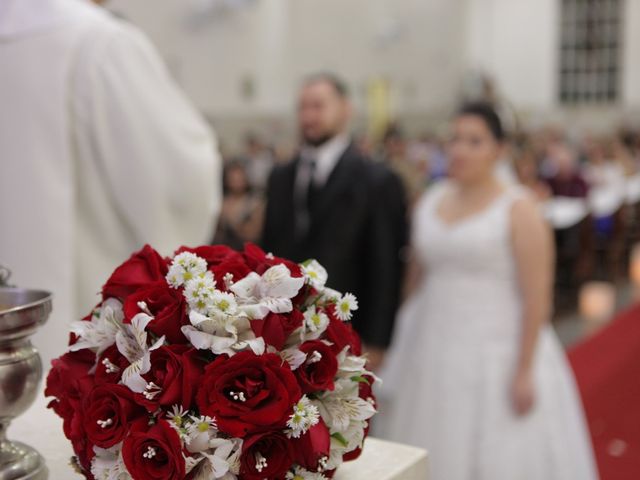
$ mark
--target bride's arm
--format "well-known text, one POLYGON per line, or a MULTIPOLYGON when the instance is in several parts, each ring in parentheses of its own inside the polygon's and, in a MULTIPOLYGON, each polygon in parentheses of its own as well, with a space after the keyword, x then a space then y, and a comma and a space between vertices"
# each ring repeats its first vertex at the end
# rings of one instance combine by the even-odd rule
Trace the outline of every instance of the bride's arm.
POLYGON ((550 229, 540 214, 537 205, 531 200, 527 198, 516 201, 511 213, 512 246, 517 268, 518 278, 522 300, 522 326, 519 352, 512 389, 512 400, 517 414, 526 414, 533 404, 534 398, 532 375, 532 368, 540 327, 550 319, 552 309, 553 289, 554 246, 550 229))
POLYGON ((425 271, 415 253, 411 247, 407 247, 407 266, 404 277, 401 300, 403 302, 407 300, 420 285, 423 279, 425 271))

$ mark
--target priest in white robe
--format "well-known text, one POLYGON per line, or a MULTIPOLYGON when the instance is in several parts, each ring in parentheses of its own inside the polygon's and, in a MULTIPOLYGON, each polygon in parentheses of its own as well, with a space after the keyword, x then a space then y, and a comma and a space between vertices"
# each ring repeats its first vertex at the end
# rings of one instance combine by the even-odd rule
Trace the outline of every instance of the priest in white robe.
POLYGON ((111 271, 144 243, 150 243, 165 255, 181 244, 198 244, 208 240, 220 206, 220 159, 213 134, 174 83, 154 48, 140 31, 84 0, 0 0, 0 263, 13 270, 12 283, 26 287, 47 289, 54 293, 54 311, 47 325, 34 338, 47 366, 50 359, 66 350, 68 323, 84 315, 97 303, 99 290, 111 271))

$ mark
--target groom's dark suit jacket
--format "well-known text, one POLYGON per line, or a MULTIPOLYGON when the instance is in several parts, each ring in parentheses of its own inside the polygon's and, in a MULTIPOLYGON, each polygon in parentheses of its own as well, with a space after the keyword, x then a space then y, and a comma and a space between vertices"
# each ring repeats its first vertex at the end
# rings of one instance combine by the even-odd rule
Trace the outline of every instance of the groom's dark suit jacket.
POLYGON ((355 312, 353 324, 367 345, 385 348, 389 345, 398 303, 403 272, 402 251, 407 242, 407 229, 405 195, 401 182, 386 166, 373 163, 351 144, 337 163, 325 184, 317 195, 313 210, 310 214, 310 226, 307 234, 297 238, 294 196, 294 185, 300 158, 275 168, 268 183, 266 218, 263 235, 263 248, 275 255, 290 258, 299 262, 315 257, 329 272, 328 286, 344 293, 349 292, 358 296, 359 310, 355 312))

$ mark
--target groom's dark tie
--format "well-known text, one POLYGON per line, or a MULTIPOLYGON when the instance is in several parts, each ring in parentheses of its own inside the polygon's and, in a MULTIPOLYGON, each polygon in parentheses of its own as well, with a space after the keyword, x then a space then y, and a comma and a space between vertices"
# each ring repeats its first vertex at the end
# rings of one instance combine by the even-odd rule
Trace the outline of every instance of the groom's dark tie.
POLYGON ((319 190, 314 181, 314 177, 316 169, 317 161, 315 157, 310 155, 301 160, 300 168, 304 168, 304 177, 305 183, 301 186, 296 203, 297 217, 296 234, 298 238, 302 238, 307 234, 311 224, 311 219, 318 196, 319 190))

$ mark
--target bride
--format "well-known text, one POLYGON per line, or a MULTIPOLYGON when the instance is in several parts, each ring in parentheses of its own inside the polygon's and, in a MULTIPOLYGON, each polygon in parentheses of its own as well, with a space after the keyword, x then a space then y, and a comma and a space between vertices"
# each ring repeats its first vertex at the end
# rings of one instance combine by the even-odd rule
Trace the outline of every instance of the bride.
POLYGON ((420 271, 415 289, 400 313, 398 332, 383 377, 394 396, 385 421, 390 438, 429 449, 433 480, 595 480, 597 473, 579 396, 566 357, 548 322, 552 301, 553 249, 551 235, 531 198, 519 187, 504 184, 494 175, 505 135, 495 110, 483 103, 464 106, 453 122, 453 137, 450 144, 450 179, 432 188, 418 204, 414 217, 413 248, 420 271))

